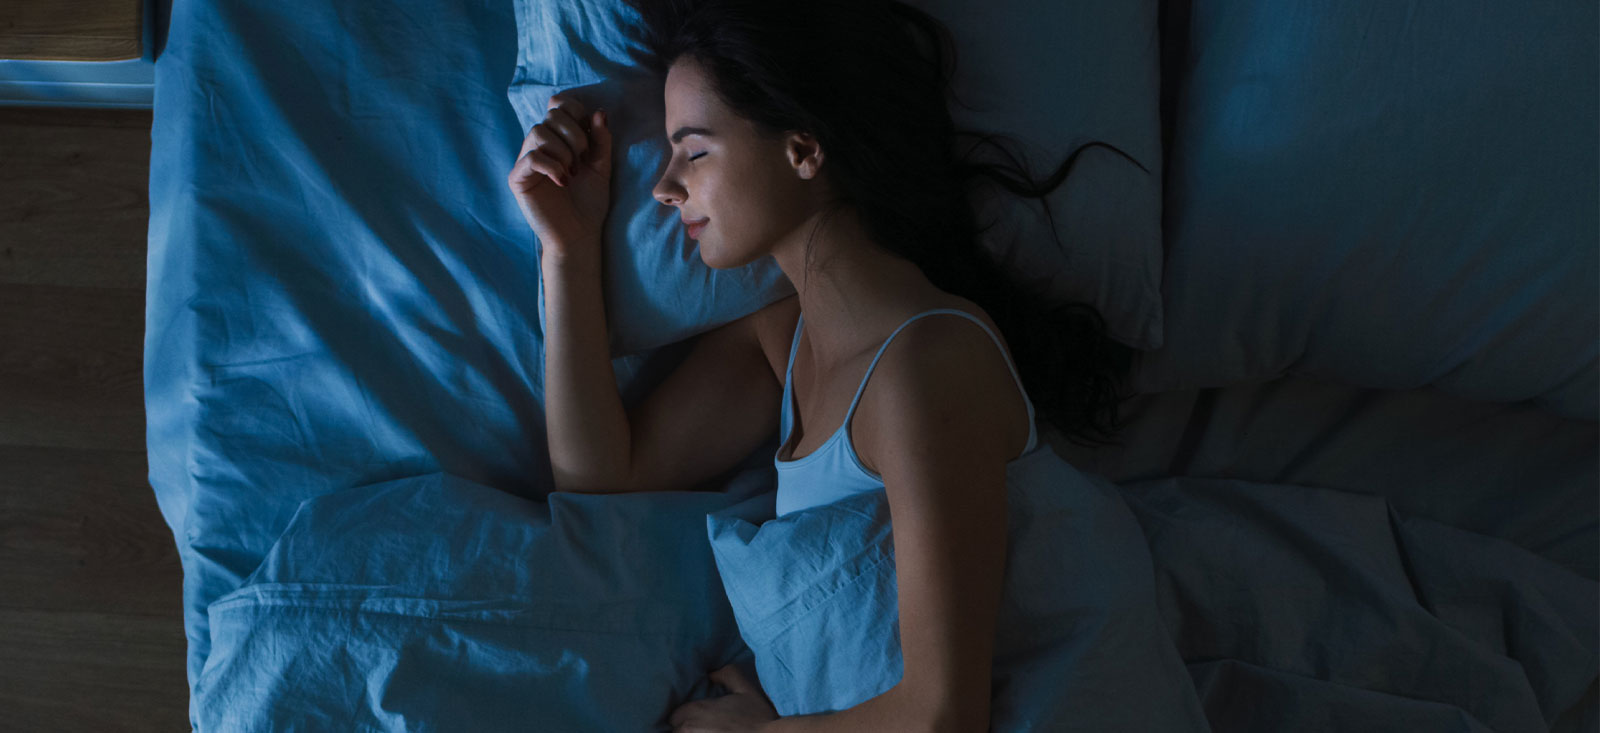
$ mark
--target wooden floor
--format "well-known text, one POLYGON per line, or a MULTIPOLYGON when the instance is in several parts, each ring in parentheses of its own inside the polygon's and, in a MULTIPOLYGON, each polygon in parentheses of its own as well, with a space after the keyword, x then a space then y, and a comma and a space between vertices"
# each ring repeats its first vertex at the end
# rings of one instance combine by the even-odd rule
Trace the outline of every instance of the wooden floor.
POLYGON ((142 376, 151 112, 0 107, 0 444, 0 731, 175 731, 188 729, 181 572, 172 533, 163 521, 147 479, 142 376))

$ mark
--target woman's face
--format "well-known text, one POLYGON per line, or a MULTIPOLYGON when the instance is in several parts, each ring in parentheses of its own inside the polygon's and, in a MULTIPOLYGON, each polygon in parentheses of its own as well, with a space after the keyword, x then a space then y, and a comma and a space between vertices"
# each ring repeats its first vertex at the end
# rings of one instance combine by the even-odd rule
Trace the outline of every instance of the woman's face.
POLYGON ((697 62, 684 56, 670 67, 665 86, 665 123, 672 157, 652 193, 662 204, 675 207, 688 224, 705 223, 689 231, 698 240, 701 259, 709 266, 720 269, 738 268, 772 253, 774 247, 808 220, 816 208, 816 186, 812 185, 823 156, 807 134, 795 134, 774 138, 762 137, 753 123, 734 114, 716 96, 697 62))

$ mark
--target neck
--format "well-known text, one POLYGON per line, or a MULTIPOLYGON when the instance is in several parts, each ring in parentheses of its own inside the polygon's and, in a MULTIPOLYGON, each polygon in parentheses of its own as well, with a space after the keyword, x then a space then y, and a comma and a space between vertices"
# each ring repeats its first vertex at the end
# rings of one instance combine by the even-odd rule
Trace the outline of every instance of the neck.
POLYGON ((814 215, 774 251, 774 256, 797 291, 804 320, 805 339, 817 364, 837 364, 861 350, 870 341, 881 338, 882 319, 899 315, 897 306, 934 290, 918 266, 878 245, 866 234, 853 210, 845 208, 819 224, 821 214, 814 215), (815 225, 811 270, 805 268, 805 244, 815 225))

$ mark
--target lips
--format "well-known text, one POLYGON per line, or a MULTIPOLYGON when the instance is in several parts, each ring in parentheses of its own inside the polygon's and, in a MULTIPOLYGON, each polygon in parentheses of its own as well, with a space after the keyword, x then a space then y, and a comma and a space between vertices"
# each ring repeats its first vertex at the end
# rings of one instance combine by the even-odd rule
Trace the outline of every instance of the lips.
POLYGON ((687 220, 683 220, 686 227, 687 235, 692 238, 696 238, 702 232, 709 220, 708 218, 693 222, 687 220))

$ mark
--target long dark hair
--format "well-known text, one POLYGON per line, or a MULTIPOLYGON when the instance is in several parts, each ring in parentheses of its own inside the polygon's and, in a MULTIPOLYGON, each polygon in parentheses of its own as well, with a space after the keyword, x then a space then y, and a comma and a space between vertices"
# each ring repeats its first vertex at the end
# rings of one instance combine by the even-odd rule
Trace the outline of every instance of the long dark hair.
MULTIPOLYGON (((628 0, 641 17, 645 55, 635 54, 635 62, 663 76, 678 57, 692 58, 705 70, 723 104, 773 137, 792 129, 811 133, 827 153, 830 175, 840 194, 823 216, 853 205, 873 241, 917 265, 935 287, 975 302, 990 315, 1011 347, 1021 379, 1038 412, 1074 443, 1117 445, 1118 405, 1133 395, 1119 394, 1136 350, 1107 337, 1104 318, 1089 302, 1052 303, 1011 283, 979 240, 994 222, 980 228, 967 191, 982 175, 1015 195, 1043 199, 1048 218, 1055 222, 1046 195, 1060 185, 1082 150, 1096 144, 1133 159, 1106 143, 1092 142, 1076 148, 1046 181, 1036 182, 1022 163, 991 134, 956 129, 946 103, 955 66, 955 43, 944 23, 922 11, 895 0, 628 0), (972 162, 970 154, 985 142, 1001 152, 1011 165, 972 162), (958 138, 976 139, 962 160, 953 153, 958 138)), ((806 266, 809 270, 812 250, 808 239, 806 266)))

